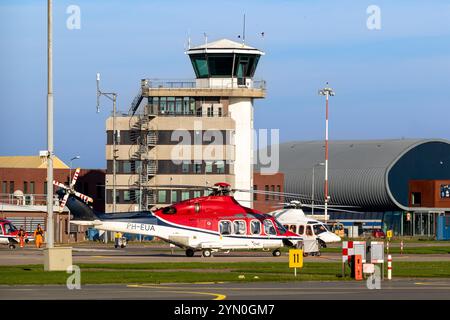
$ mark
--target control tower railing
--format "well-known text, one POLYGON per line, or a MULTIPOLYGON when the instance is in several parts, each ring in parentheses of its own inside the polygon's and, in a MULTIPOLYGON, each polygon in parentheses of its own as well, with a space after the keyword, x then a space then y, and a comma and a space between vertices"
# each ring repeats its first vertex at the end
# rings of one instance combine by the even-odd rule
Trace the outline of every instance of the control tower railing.
POLYGON ((142 86, 147 88, 154 89, 232 89, 243 88, 261 90, 266 90, 266 81, 261 79, 253 79, 250 81, 248 81, 246 85, 237 85, 236 78, 223 78, 225 79, 217 78, 209 78, 205 79, 177 79, 173 80, 159 79, 142 79, 142 86), (210 80, 212 81, 205 81, 210 80))

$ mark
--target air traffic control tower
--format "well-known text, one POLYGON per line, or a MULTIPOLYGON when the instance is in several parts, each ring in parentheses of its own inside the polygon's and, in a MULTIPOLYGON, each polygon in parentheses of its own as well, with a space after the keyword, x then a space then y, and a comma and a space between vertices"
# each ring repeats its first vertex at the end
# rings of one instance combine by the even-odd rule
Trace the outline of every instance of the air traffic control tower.
MULTIPOLYGON (((183 185, 210 186, 218 182, 226 182, 231 184, 234 189, 253 189, 253 100, 265 97, 265 81, 253 79, 262 52, 245 44, 223 39, 190 48, 186 52, 190 59, 197 79, 189 81, 175 81, 146 79, 141 80, 141 89, 133 102, 127 115, 117 116, 115 126, 118 131, 115 152, 112 147, 113 117, 107 119, 107 144, 106 148, 107 168, 107 197, 106 209, 112 212, 112 160, 116 158, 116 211, 126 211, 165 206, 172 203, 206 194, 200 191, 179 188, 183 185), (187 132, 191 136, 191 152, 185 152, 174 162, 174 154, 180 155, 179 150, 174 151, 179 137, 187 132), (217 148, 216 133, 221 132, 222 138, 220 144, 223 152, 210 151, 217 148), (211 141, 216 141, 215 147, 211 148, 211 141), (199 140, 196 137, 200 134, 203 138, 199 140)), ((237 192, 234 197, 243 205, 252 207, 253 197, 251 193, 237 192)))

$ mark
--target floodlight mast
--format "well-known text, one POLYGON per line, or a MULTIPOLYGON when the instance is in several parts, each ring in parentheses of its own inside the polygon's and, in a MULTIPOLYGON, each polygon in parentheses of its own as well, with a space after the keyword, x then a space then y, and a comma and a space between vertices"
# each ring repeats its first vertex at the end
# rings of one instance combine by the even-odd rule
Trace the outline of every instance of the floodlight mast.
POLYGON ((326 109, 325 142, 325 176, 324 195, 325 199, 324 208, 324 219, 325 223, 327 222, 328 218, 328 203, 330 196, 329 198, 328 191, 329 193, 328 184, 328 158, 329 154, 328 149, 328 120, 329 108, 328 106, 329 96, 334 96, 335 94, 333 90, 329 87, 328 88, 328 83, 327 81, 326 86, 326 87, 320 90, 319 91, 319 95, 322 95, 326 97, 326 109))
POLYGON ((116 103, 117 93, 111 92, 113 93, 102 92, 100 89, 100 73, 97 73, 96 81, 97 83, 97 114, 100 110, 99 100, 102 95, 113 101, 113 133, 112 137, 113 143, 113 195, 112 193, 113 201, 113 212, 116 212, 116 161, 117 157, 116 153, 117 151, 116 144, 117 140, 116 129, 116 103))

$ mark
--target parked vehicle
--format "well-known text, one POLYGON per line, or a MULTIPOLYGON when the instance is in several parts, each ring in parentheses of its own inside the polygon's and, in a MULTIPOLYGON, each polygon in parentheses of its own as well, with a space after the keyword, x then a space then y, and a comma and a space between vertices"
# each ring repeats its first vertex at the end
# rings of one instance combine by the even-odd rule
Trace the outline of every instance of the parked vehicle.
POLYGON ((386 235, 383 230, 379 229, 374 229, 372 232, 372 237, 377 238, 384 238, 382 239, 386 238, 386 235))

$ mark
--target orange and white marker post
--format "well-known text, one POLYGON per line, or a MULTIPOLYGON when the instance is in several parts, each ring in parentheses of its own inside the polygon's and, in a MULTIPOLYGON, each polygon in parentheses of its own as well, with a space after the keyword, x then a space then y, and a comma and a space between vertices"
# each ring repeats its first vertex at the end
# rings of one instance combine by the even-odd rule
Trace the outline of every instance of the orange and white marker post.
POLYGON ((388 280, 391 280, 392 278, 392 256, 390 255, 388 255, 388 280))

